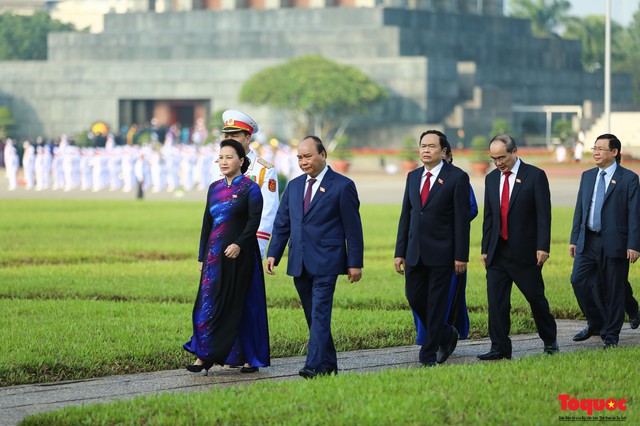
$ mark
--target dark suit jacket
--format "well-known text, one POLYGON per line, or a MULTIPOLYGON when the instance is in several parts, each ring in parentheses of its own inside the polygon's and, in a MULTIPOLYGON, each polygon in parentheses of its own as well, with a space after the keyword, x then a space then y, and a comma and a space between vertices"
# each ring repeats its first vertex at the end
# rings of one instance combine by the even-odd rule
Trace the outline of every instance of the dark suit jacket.
MULTIPOLYGON (((627 249, 640 250, 640 209, 638 192, 639 184, 637 174, 623 167, 618 164, 607 190, 601 212, 601 231, 603 248, 606 255, 610 257, 626 258, 627 249)), ((582 175, 574 215, 570 243, 575 244, 577 253, 582 253, 584 249, 586 227, 591 200, 596 180, 600 169, 598 167, 585 171, 582 175)))
MULTIPOLYGON (((526 164, 521 161, 509 201, 509 208, 507 218, 509 246, 516 263, 525 266, 537 264, 537 250, 550 252, 551 226, 551 205, 549 183, 544 171, 534 166, 526 164)), ((500 202, 501 192, 500 179, 501 171, 495 169, 485 177, 485 191, 482 252, 487 254, 487 266, 491 265, 500 235, 501 224, 500 211, 500 202)))
POLYGON ((329 168, 319 186, 306 214, 303 214, 303 203, 305 184, 308 175, 304 174, 292 180, 285 189, 275 220, 267 257, 274 257, 277 265, 283 254, 288 240, 289 245, 287 275, 296 277, 301 275, 304 267, 310 275, 332 275, 347 274, 347 268, 361 268, 363 264, 363 238, 362 227, 359 211, 359 201, 355 185, 351 180, 329 168))
POLYGON ((396 243, 395 257, 404 257, 408 266, 416 266, 420 260, 427 266, 453 266, 455 260, 467 262, 469 253, 470 217, 470 193, 469 176, 457 167, 445 162, 432 187, 424 207, 420 204, 421 178, 425 167, 412 170, 407 177, 396 243))

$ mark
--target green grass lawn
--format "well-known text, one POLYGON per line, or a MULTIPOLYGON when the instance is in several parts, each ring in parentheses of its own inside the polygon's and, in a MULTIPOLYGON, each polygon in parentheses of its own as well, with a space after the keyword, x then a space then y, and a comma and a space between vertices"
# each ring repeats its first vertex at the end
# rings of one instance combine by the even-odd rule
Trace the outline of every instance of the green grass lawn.
MULTIPOLYGON (((177 368, 193 357, 180 348, 191 334, 190 315, 198 284, 197 253, 202 211, 202 203, 170 202, 2 200, 0 219, 0 309, 3 315, 0 329, 0 386, 54 381, 177 368)), ((182 395, 160 395, 101 405, 69 408, 27 418, 25 424, 317 424, 321 417, 324 424, 546 424, 558 422, 561 416, 587 416, 584 412, 563 411, 557 395, 566 393, 576 398, 627 398, 629 410, 597 412, 592 416, 623 416, 632 424, 640 421, 637 392, 639 348, 621 348, 615 351, 584 351, 551 358, 536 356, 511 362, 475 365, 448 365, 433 369, 397 370, 365 375, 347 374, 312 381, 270 382, 182 395)), ((415 334, 412 318, 405 298, 403 278, 393 270, 393 254, 399 206, 362 206, 365 235, 365 264, 363 281, 352 285, 342 276, 336 290, 333 329, 338 351, 412 344, 415 334)), ((306 325, 291 278, 286 276, 286 258, 274 277, 267 276, 267 295, 272 357, 304 355, 307 336, 306 325)), ((553 211, 552 254, 544 269, 547 293, 555 318, 581 318, 569 280, 572 262, 567 253, 572 209, 558 208, 553 211)), ((471 250, 467 295, 473 337, 487 336, 485 277, 480 262, 481 217, 472 223, 471 250)), ((512 295, 512 333, 534 332, 534 326, 528 306, 517 290, 512 295)), ((639 275, 635 267, 631 269, 632 281, 639 275)))
POLYGON ((262 382, 189 394, 164 394, 105 404, 71 407, 26 418, 24 425, 124 424, 129 425, 161 424, 165 425, 260 424, 315 425, 395 425, 458 424, 481 425, 544 425, 560 423, 562 416, 587 420, 624 418, 626 424, 639 424, 637 359, 640 354, 640 348, 620 348, 613 351, 582 351, 551 357, 540 355, 508 362, 443 366, 438 368, 394 370, 361 375, 352 373, 324 377, 310 381, 262 382), (563 410, 558 395, 569 395, 570 399, 626 400, 622 409, 592 411, 591 415, 582 410, 563 410))
MULTIPOLYGON (((199 203, 185 202, 3 200, 0 212, 0 310, 4 313, 0 326, 0 347, 0 385, 55 381, 179 367, 192 357, 180 348, 190 337, 190 315, 198 284, 197 253, 203 205, 199 203)), ((404 294, 403 277, 394 272, 393 258, 399 206, 363 205, 362 212, 365 236, 365 264, 363 280, 353 285, 341 276, 335 296, 334 334, 339 351, 412 344, 415 337, 412 318, 404 294)), ((267 276, 267 296, 271 336, 272 357, 303 355, 307 334, 299 300, 290 277, 286 276, 286 258, 277 269, 275 277, 267 276)), ((547 295, 555 318, 581 318, 569 280, 572 262, 568 255, 568 241, 572 209, 558 208, 553 211, 553 238, 551 256, 544 269, 547 295)), ((481 217, 472 223, 471 250, 467 295, 473 337, 487 336, 486 285, 480 259, 481 217)), ((517 290, 512 297, 513 334, 535 331, 528 304, 517 290)), ((632 281, 639 275, 635 266, 631 271, 632 281)))

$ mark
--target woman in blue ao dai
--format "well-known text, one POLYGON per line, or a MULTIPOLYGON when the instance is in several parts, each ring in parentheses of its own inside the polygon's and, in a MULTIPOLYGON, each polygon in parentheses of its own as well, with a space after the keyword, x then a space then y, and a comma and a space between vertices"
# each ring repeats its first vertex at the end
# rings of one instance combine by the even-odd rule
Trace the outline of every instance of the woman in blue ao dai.
POLYGON ((184 344, 183 348, 199 357, 194 364, 185 366, 189 371, 196 372, 209 369, 213 364, 221 365, 242 366, 241 372, 256 372, 258 368, 270 365, 270 355, 264 277, 256 234, 260 221, 263 203, 260 187, 242 173, 250 166, 241 143, 227 138, 221 142, 219 164, 224 177, 209 186, 201 234, 199 257, 201 272, 200 284, 192 315, 193 325, 193 335, 190 341, 184 344))

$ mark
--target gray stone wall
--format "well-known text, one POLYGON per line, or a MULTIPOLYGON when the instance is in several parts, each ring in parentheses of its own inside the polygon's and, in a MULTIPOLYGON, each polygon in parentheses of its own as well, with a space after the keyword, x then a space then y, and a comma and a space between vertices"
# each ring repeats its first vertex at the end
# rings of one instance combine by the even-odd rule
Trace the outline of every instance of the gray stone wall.
MULTIPOLYGON (((10 105, 19 124, 18 134, 52 136, 83 131, 94 121, 103 120, 115 127, 131 123, 119 123, 119 101, 123 99, 204 99, 212 111, 234 107, 251 111, 262 127, 284 137, 291 136, 291 129, 283 112, 238 104, 237 96, 243 83, 257 71, 300 55, 318 53, 336 61, 358 67, 389 91, 390 98, 365 117, 356 117, 348 131, 356 144, 385 145, 399 134, 416 134, 426 126, 444 128, 444 123, 455 111, 459 127, 473 129, 489 128, 494 118, 503 117, 512 104, 582 104, 585 99, 601 101, 603 76, 582 72, 580 43, 557 38, 541 39, 532 36, 529 21, 504 17, 384 8, 362 9, 327 8, 310 10, 306 9, 199 11, 160 14, 152 13, 113 14, 105 16, 105 31, 99 34, 61 33, 49 35, 49 60, 44 62, 9 62, 0 64, 0 105, 10 105)), ((613 76, 612 102, 630 103, 632 94, 630 76, 613 76)))
MULTIPOLYGON (((126 123, 119 123, 118 103, 119 99, 204 99, 210 102, 211 112, 226 108, 240 108, 250 111, 261 127, 281 136, 289 136, 293 130, 281 113, 239 104, 237 96, 243 83, 258 70, 277 64, 276 60, 246 60, 234 63, 225 60, 155 61, 86 61, 41 63, 27 62, 6 62, 0 69, 1 86, 0 105, 9 106, 20 124, 19 133, 26 136, 46 135, 50 137, 87 130, 94 121, 104 121, 116 128, 126 123)), ((390 91, 391 98, 388 104, 381 106, 378 112, 387 125, 405 127, 410 123, 423 122, 428 103, 425 96, 427 81, 427 62, 425 58, 383 59, 343 61, 350 65, 359 65, 368 73, 379 76, 379 82, 390 91)), ((357 133, 359 128, 371 126, 370 119, 355 119, 352 130, 357 133)))

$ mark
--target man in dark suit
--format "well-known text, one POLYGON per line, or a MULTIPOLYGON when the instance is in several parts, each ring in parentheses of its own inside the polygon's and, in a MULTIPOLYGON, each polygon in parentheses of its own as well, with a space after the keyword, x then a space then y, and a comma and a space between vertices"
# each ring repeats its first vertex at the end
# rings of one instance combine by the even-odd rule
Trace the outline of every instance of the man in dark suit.
POLYGON ((620 332, 624 319, 625 291, 628 281, 629 263, 634 263, 640 255, 640 204, 638 175, 620 165, 621 143, 617 137, 611 134, 604 134, 598 137, 593 148, 593 157, 597 167, 586 171, 582 175, 574 215, 569 250, 574 261, 571 280, 578 303, 588 322, 588 326, 574 337, 575 341, 587 340, 591 335, 600 334, 606 349, 617 346, 620 332))
POLYGON ((285 189, 275 220, 270 244, 267 255, 266 272, 272 276, 289 241, 287 274, 294 277, 294 282, 302 303, 310 333, 307 358, 304 366, 299 373, 304 378, 313 378, 319 375, 337 373, 337 356, 331 333, 331 319, 333 296, 338 274, 348 274, 349 282, 358 282, 362 276, 363 256, 363 234, 359 208, 359 201, 355 185, 350 179, 333 171, 326 163, 327 153, 321 140, 314 136, 307 136, 298 147, 298 163, 304 174, 292 180, 285 189))
POLYGON ((408 173, 398 229, 394 260, 396 271, 405 276, 405 291, 409 304, 429 331, 419 353, 420 362, 425 366, 431 367, 446 361, 456 347, 459 335, 455 327, 446 323, 446 313, 452 273, 462 274, 466 271, 468 262, 470 230, 470 188, 468 174, 444 160, 448 143, 446 135, 436 130, 428 130, 421 135, 419 141, 419 153, 424 166, 408 173))
POLYGON ((543 170, 525 163, 517 157, 517 145, 509 135, 496 135, 490 145, 490 155, 497 168, 485 177, 485 191, 483 233, 481 248, 481 258, 486 270, 491 347, 489 352, 477 356, 481 360, 511 359, 512 347, 510 337, 510 296, 513 282, 520 289, 530 306, 539 335, 544 343, 544 353, 553 354, 559 352, 557 341, 557 328, 544 293, 542 268, 549 256, 551 233, 551 207, 549 183, 543 170))

